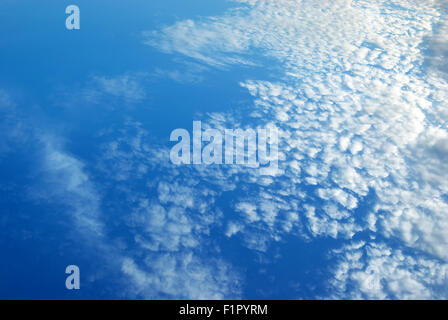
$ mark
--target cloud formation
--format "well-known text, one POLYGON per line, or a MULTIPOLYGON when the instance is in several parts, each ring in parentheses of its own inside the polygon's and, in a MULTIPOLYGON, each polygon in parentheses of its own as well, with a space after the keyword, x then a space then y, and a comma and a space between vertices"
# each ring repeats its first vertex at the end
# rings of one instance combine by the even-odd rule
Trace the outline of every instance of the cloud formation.
MULTIPOLYGON (((252 198, 243 192, 236 196, 234 209, 241 214, 239 221, 230 222, 225 233, 229 236, 240 236, 252 249, 265 250, 267 242, 278 240, 282 233, 294 232, 304 237, 329 237, 351 239, 363 231, 399 242, 415 255, 411 263, 426 269, 425 275, 433 277, 434 283, 446 288, 446 282, 436 280, 434 270, 444 269, 448 260, 448 234, 446 161, 446 127, 448 82, 436 73, 425 73, 425 40, 432 37, 433 59, 436 64, 444 60, 444 32, 437 33, 435 26, 443 23, 440 9, 435 2, 407 1, 320 1, 318 5, 310 1, 252 1, 238 1, 245 5, 229 11, 222 16, 182 21, 158 31, 145 33, 146 43, 169 53, 178 53, 211 66, 222 67, 233 65, 257 65, 262 63, 257 53, 278 62, 278 82, 250 78, 240 84, 253 96, 254 104, 243 118, 231 113, 209 115, 210 126, 232 127, 244 123, 257 126, 273 124, 281 129, 282 175, 274 177, 262 177, 251 171, 236 168, 217 170, 198 169, 203 180, 214 176, 216 184, 235 186, 245 191, 244 184, 250 185, 252 198), (422 252, 430 257, 431 264, 419 257, 422 252), (246 175, 245 182, 234 177, 239 175, 246 175)), ((410 298, 420 292, 426 298, 446 296, 446 289, 437 295, 430 281, 413 280, 409 270, 402 275, 406 284, 401 290, 394 284, 389 285, 394 294, 385 294, 382 288, 372 287, 369 296, 360 277, 352 296, 410 298)), ((376 282, 389 277, 388 271, 381 267, 376 274, 376 282)), ((400 251, 392 250, 389 259, 400 259, 400 251)), ((366 255, 366 259, 373 263, 373 256, 366 255)))

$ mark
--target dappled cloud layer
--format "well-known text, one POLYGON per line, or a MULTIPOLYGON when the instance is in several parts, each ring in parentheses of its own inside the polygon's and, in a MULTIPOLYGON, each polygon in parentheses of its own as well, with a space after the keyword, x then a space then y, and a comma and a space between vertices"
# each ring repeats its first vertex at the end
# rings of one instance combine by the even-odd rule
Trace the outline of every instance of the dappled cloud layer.
MULTIPOLYGON (((341 297, 393 298, 446 297, 448 285, 446 276, 448 256, 448 178, 448 133, 446 129, 448 88, 445 78, 429 62, 427 43, 435 43, 439 48, 431 48, 440 55, 445 33, 436 34, 435 26, 444 26, 442 11, 437 3, 418 1, 238 1, 247 5, 219 17, 180 21, 159 31, 145 32, 146 43, 169 53, 179 53, 218 68, 225 68, 234 65, 259 65, 262 61, 253 53, 261 51, 263 55, 274 60, 282 74, 276 82, 250 78, 240 84, 255 98, 250 115, 258 127, 274 123, 280 130, 281 174, 262 176, 255 170, 238 168, 215 170, 197 169, 203 180, 209 178, 223 187, 244 190, 243 184, 258 185, 258 193, 240 193, 234 207, 241 219, 229 223, 227 236, 239 236, 249 247, 260 250, 283 234, 292 232, 308 238, 331 237, 350 240, 360 234, 368 235, 365 254, 356 259, 350 258, 350 249, 340 249, 346 256, 334 270, 337 281, 332 281, 341 297), (388 248, 386 239, 398 240, 399 248, 388 248), (366 288, 368 280, 374 283, 366 288), (353 293, 346 288, 355 288, 353 293)), ((204 121, 215 127, 253 126, 249 119, 230 113, 210 114, 204 121)), ((179 178, 192 176, 180 168, 179 178)))
MULTIPOLYGON (((152 135, 151 129, 132 119, 119 128, 107 128, 96 134, 101 146, 93 164, 85 163, 66 150, 63 141, 43 128, 24 129, 24 123, 18 124, 15 103, 5 90, 0 89, 0 129, 7 133, 0 143, 0 152, 6 152, 19 140, 35 136, 47 188, 35 193, 34 198, 67 203, 79 230, 95 241, 98 249, 126 279, 122 294, 128 297, 161 298, 244 298, 245 278, 249 270, 221 254, 225 245, 237 243, 267 261, 276 259, 266 254, 271 246, 287 238, 307 243, 327 240, 323 290, 308 298, 448 298, 448 109, 446 1, 362 0, 237 0, 231 9, 219 16, 182 20, 161 29, 143 31, 142 42, 199 68, 197 72, 185 75, 196 82, 207 78, 206 71, 214 68, 224 72, 240 67, 268 70, 269 78, 254 77, 242 80, 239 85, 250 97, 250 105, 229 107, 227 111, 198 114, 194 120, 201 120, 204 128, 264 128, 272 125, 279 129, 279 171, 235 165, 175 165, 170 162, 168 137, 162 142, 152 135), (120 228, 120 241, 112 241, 115 230, 120 228)), ((142 84, 147 74, 129 74, 119 76, 94 76, 77 92, 76 99, 84 106, 95 106, 100 101, 136 106, 151 94, 142 84)), ((182 74, 173 72, 166 76, 181 82, 182 74)))

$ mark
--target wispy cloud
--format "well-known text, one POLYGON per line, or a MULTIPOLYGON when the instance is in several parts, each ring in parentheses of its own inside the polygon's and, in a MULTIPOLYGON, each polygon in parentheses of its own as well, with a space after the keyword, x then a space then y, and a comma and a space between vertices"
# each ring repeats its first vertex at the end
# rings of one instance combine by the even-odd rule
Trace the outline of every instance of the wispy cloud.
POLYGON ((134 75, 123 75, 115 77, 97 76, 93 76, 92 79, 93 83, 97 85, 99 95, 100 93, 109 95, 129 101, 140 101, 146 97, 146 92, 141 83, 141 77, 134 75))

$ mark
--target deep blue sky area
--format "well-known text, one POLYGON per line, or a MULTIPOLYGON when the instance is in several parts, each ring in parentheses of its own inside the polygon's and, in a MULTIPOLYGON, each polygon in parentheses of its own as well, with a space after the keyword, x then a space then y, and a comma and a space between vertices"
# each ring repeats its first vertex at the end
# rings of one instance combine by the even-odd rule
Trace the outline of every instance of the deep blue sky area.
POLYGON ((127 1, 86 0, 66 1, 2 0, 0 10, 0 299, 447 299, 448 293, 447 181, 448 119, 446 8, 444 1, 431 3, 409 0, 376 0, 368 4, 357 0, 310 1, 266 0, 214 1, 205 0, 127 1), (170 134, 181 127, 193 137, 193 121, 201 121, 203 130, 278 128, 277 172, 239 164, 175 164, 170 157, 170 134), (65 8, 71 4, 80 8, 80 30, 67 30, 65 8), (67 290, 65 268, 75 264, 80 270, 80 290, 67 290))

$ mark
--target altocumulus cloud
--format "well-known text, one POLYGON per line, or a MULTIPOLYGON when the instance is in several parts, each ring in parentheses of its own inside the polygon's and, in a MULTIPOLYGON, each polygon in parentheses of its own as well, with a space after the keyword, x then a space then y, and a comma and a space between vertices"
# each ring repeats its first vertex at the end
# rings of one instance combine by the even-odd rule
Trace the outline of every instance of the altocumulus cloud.
MULTIPOLYGON (((127 293, 131 296, 150 298, 219 299, 240 297, 241 286, 239 273, 227 262, 219 257, 219 250, 212 245, 205 245, 213 227, 219 224, 223 213, 217 208, 213 208, 215 192, 199 184, 194 172, 179 172, 169 163, 169 150, 158 146, 141 124, 129 121, 121 131, 120 136, 103 145, 103 154, 98 162, 101 171, 111 185, 121 185, 112 195, 123 199, 124 207, 118 207, 119 216, 108 218, 109 226, 113 219, 127 226, 126 240, 129 244, 121 269, 132 281, 127 293), (135 186, 144 186, 143 190, 135 186)), ((104 138, 109 138, 107 133, 104 138)))
MULTIPOLYGON (((206 168, 196 169, 201 177, 225 188, 235 188, 236 183, 258 185, 258 194, 249 203, 243 191, 234 209, 241 214, 240 219, 229 224, 227 236, 239 236, 251 249, 264 250, 269 242, 277 240, 284 234, 292 232, 307 238, 324 237, 343 238, 350 242, 359 233, 369 233, 370 240, 358 248, 342 247, 341 252, 350 258, 340 261, 335 270, 347 273, 351 282, 340 276, 328 281, 341 289, 330 297, 401 298, 438 298, 447 296, 446 270, 448 258, 448 205, 446 199, 448 185, 446 177, 447 137, 446 123, 448 85, 445 78, 437 72, 425 72, 426 61, 438 66, 446 58, 443 7, 432 1, 319 1, 240 1, 242 6, 218 17, 182 21, 158 31, 145 32, 146 43, 169 53, 176 52, 214 67, 236 64, 256 65, 261 62, 249 58, 255 49, 278 61, 282 75, 277 82, 249 78, 240 84, 253 96, 254 104, 249 115, 257 125, 274 124, 281 129, 282 175, 262 177, 247 169, 232 168, 210 171, 206 168), (378 238, 398 240, 401 248, 391 248, 378 238), (426 39, 431 39, 433 57, 425 48, 426 39), (249 178, 242 182, 235 177, 245 173, 249 178), (360 210, 373 194, 375 201, 360 210)), ((230 113, 209 115, 208 121, 214 126, 230 127, 245 120, 230 113)))
MULTIPOLYGON (((38 155, 47 190, 37 194, 50 202, 56 200, 67 204, 80 233, 91 239, 131 282, 126 294, 146 298, 241 298, 244 278, 236 266, 220 257, 220 246, 211 235, 218 230, 224 238, 237 238, 249 249, 263 253, 273 243, 290 234, 308 241, 320 238, 335 238, 346 244, 328 251, 336 257, 329 266, 328 298, 447 298, 448 225, 447 180, 448 136, 446 126, 448 118, 448 85, 446 81, 446 1, 333 1, 239 0, 237 7, 220 16, 181 21, 160 30, 144 32, 144 42, 168 53, 179 53, 210 68, 225 68, 233 65, 260 66, 259 53, 278 62, 275 70, 281 73, 276 82, 263 79, 244 79, 240 84, 252 97, 253 103, 244 110, 237 109, 201 116, 204 126, 218 129, 276 126, 280 131, 280 172, 261 175, 257 169, 237 166, 172 166, 169 161, 169 151, 164 145, 157 145, 139 123, 128 122, 118 135, 106 135, 97 169, 106 177, 101 195, 84 162, 68 152, 49 130, 30 123, 17 113, 14 103, 7 92, 0 90, 0 127, 7 135, 0 145, 0 152, 7 152, 11 144, 37 138, 41 151, 38 155), (108 246, 115 225, 122 229, 123 223, 127 226, 122 246, 108 246), (226 192, 234 196, 228 207, 220 206, 226 192), (104 206, 114 209, 121 215, 105 215, 101 212, 104 206), (229 219, 223 212, 231 209, 234 213, 229 219), (363 241, 356 241, 358 235, 367 235, 363 241)), ((145 74, 91 76, 88 88, 76 93, 82 103, 90 106, 100 101, 118 101, 130 106, 143 101, 147 94, 144 86, 145 74)))
MULTIPOLYGON (((277 62, 278 80, 246 79, 239 84, 252 96, 253 103, 244 110, 235 109, 202 115, 203 125, 218 129, 276 126, 280 132, 280 171, 262 174, 257 169, 237 166, 172 166, 169 161, 169 151, 164 145, 157 145, 140 124, 130 121, 113 137, 106 135, 97 169, 105 176, 105 195, 99 193, 82 160, 67 152, 51 133, 37 128, 36 134, 42 147, 41 162, 50 195, 67 204, 78 227, 103 247, 105 255, 112 257, 131 284, 125 294, 146 298, 241 298, 244 278, 236 266, 220 257, 220 246, 211 235, 218 230, 224 238, 237 238, 249 249, 263 253, 274 242, 291 235, 309 241, 318 238, 334 238, 346 243, 328 252, 335 257, 329 265, 328 298, 447 298, 448 223, 447 178, 448 135, 446 131, 448 88, 444 73, 444 7, 430 1, 319 1, 239 1, 239 6, 218 17, 181 21, 160 30, 144 32, 145 42, 168 53, 180 53, 211 68, 223 68, 233 65, 260 66, 259 52, 277 62), (127 227, 121 248, 110 248, 108 233, 124 223, 127 227), (230 208, 221 206, 225 193, 234 195, 229 207, 236 213, 228 217, 224 214, 230 208), (102 214, 103 205, 120 212, 119 216, 102 214), (358 235, 368 235, 367 240, 356 241, 358 235), (121 205, 112 198, 126 199, 121 205), (427 42, 432 50, 423 50, 427 42)), ((80 92, 85 105, 116 99, 131 105, 145 100, 144 75, 90 77, 91 87, 80 92)), ((17 125, 14 104, 5 91, 0 91, 0 112, 7 114, 0 124, 16 139, 27 134, 17 125)))

